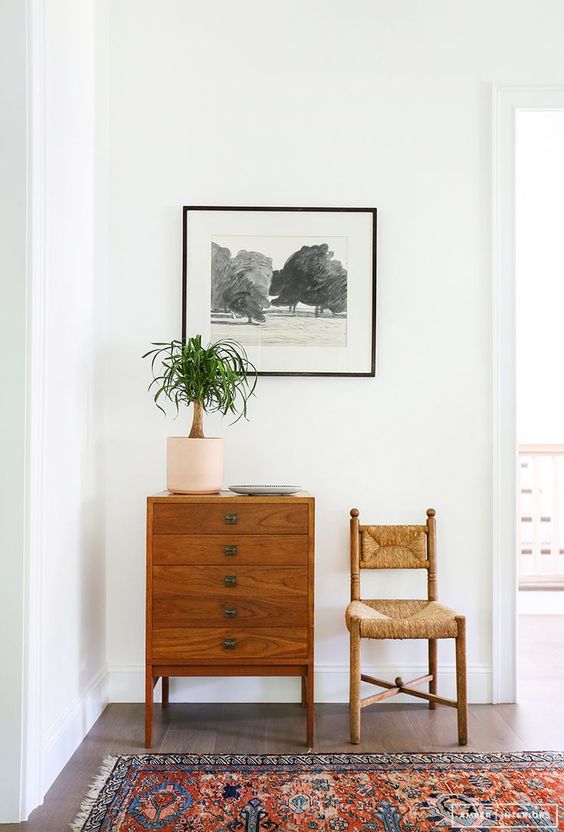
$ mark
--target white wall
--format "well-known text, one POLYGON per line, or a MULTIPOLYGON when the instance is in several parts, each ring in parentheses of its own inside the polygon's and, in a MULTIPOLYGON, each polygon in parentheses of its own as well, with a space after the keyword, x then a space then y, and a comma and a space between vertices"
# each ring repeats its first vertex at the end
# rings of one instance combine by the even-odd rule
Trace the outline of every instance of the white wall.
MULTIPOLYGON (((107 445, 108 658, 114 699, 141 698, 144 651, 144 497, 164 486, 165 436, 179 428, 158 414, 145 391, 149 368, 139 359, 148 342, 179 336, 181 204, 375 205, 379 210, 378 370, 376 379, 261 379, 249 422, 229 428, 208 418, 208 431, 220 430, 226 437, 226 481, 298 481, 317 497, 316 639, 319 699, 346 698, 347 637, 342 618, 348 595, 347 512, 355 504, 367 521, 420 522, 428 505, 437 507, 441 596, 468 616, 470 691, 473 700, 489 699, 491 660, 491 445, 490 102, 492 81, 550 82, 564 77, 561 37, 564 9, 557 0, 460 4, 436 0, 389 3, 378 0, 267 3, 251 0, 203 4, 192 0, 114 0, 110 17, 109 365, 107 445)), ((425 660, 424 644, 368 644, 364 656, 368 665, 421 666, 425 660)), ((297 686, 294 680, 242 682, 228 686, 233 698, 296 698, 297 686)), ((220 681, 176 683, 172 694, 184 698, 226 698, 220 681)), ((384 591, 406 594, 414 588, 407 575, 387 582, 384 591)), ((439 656, 446 682, 452 683, 452 652, 445 645, 439 656)), ((375 595, 382 591, 383 576, 368 576, 375 595)))
POLYGON ((521 615, 564 615, 564 592, 560 591, 535 591, 525 590, 518 592, 518 613, 521 615))
POLYGON ((26 9, 21 0, 0 0, 0 357, 0 373, 2 380, 0 447, 1 468, 0 485, 0 512, 2 531, 0 598, 0 749, 0 823, 19 820, 21 771, 22 715, 23 596, 26 391, 25 383, 26 373, 26 9))
POLYGON ((108 701, 105 643, 105 583, 103 479, 104 382, 102 369, 105 319, 107 191, 105 55, 103 45, 107 36, 104 2, 0 0, 0 288, 2 399, 1 459, 2 577, 0 584, 0 631, 2 635, 0 678, 0 823, 24 820, 43 795, 108 701))
POLYGON ((516 115, 516 207, 517 343, 517 414, 518 438, 521 443, 564 443, 564 375, 562 371, 562 358, 564 354, 564 332, 562 326, 562 310, 564 306, 564 241, 561 234, 564 221, 564 111, 533 111, 521 110, 516 115))
POLYGON ((42 757, 41 794, 47 789, 100 713, 107 700, 105 646, 105 578, 103 489, 103 341, 105 334, 105 274, 96 235, 103 241, 103 229, 95 204, 98 193, 96 51, 97 21, 95 1, 49 0, 45 20, 45 310, 44 355, 36 358, 44 361, 43 478, 41 576, 41 672, 39 692, 42 757))

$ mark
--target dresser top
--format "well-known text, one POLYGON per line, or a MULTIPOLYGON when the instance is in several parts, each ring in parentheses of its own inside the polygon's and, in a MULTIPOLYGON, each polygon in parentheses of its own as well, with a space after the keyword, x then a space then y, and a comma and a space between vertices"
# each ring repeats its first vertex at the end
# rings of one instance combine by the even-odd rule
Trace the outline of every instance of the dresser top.
POLYGON ((230 502, 246 502, 251 503, 255 502, 268 503, 293 503, 308 502, 314 499, 312 495, 306 491, 301 491, 297 492, 293 495, 241 495, 227 490, 212 494, 179 494, 170 492, 165 490, 149 496, 147 499, 152 502, 167 502, 184 503, 195 502, 199 503, 230 502))

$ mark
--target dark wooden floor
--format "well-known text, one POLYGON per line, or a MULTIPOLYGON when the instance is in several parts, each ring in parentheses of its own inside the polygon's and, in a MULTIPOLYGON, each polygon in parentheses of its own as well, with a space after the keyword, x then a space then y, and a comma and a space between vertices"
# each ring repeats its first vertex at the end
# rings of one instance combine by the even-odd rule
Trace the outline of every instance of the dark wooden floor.
MULTIPOLYGON (((520 621, 520 705, 472 705, 469 710, 469 751, 564 750, 564 616, 521 616, 520 621)), ((155 751, 197 753, 304 753, 305 715, 299 705, 223 704, 173 704, 167 712, 155 706, 155 751)), ((348 706, 341 704, 316 705, 316 743, 313 750, 322 752, 343 751, 395 752, 442 751, 456 750, 456 713, 448 707, 430 711, 425 704, 387 704, 370 708, 362 714, 363 741, 357 747, 348 744, 348 706)), ((89 784, 97 774, 103 757, 113 753, 143 753, 143 704, 113 704, 107 708, 50 789, 43 804, 25 824, 0 826, 1 832, 63 832, 76 815, 89 784)))
MULTIPOLYGON (((200 753, 265 753, 304 752, 305 716, 299 705, 223 704, 174 704, 167 712, 155 707, 155 751, 200 753)), ((455 712, 444 707, 431 712, 426 705, 386 705, 370 709, 363 713, 363 737, 360 746, 349 745, 347 706, 342 704, 323 704, 316 707, 316 751, 443 751, 457 750, 455 712)), ((103 757, 112 753, 143 753, 143 706, 138 704, 113 704, 107 708, 46 795, 44 804, 34 812, 26 824, 0 826, 2 832, 63 832, 76 815, 88 785, 96 775, 103 757)), ((469 744, 465 749, 476 751, 560 750, 564 748, 564 704, 547 704, 540 708, 538 702, 525 705, 471 706, 469 716, 469 744)))

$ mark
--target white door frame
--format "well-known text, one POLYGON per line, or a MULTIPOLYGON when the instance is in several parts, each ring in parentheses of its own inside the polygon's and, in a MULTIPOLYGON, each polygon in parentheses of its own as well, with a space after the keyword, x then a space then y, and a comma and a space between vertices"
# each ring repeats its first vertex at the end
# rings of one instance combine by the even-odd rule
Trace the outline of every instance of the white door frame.
POLYGON ((493 132, 492 182, 493 188, 492 221, 493 385, 493 573, 492 648, 493 702, 516 702, 517 596, 517 447, 516 424, 516 342, 515 217, 515 114, 517 110, 564 110, 564 85, 494 85, 492 122, 493 132))
POLYGON ((42 558, 44 534, 44 452, 45 399, 44 376, 46 345, 45 320, 45 264, 46 260, 45 235, 45 152, 46 130, 45 122, 46 0, 27 0, 27 131, 28 135, 27 158, 27 274, 28 288, 27 311, 26 440, 24 573, 24 598, 23 691, 22 714, 23 721, 22 770, 20 796, 20 819, 26 820, 32 810, 42 803, 45 791, 43 780, 42 671, 43 654, 42 623, 42 558))

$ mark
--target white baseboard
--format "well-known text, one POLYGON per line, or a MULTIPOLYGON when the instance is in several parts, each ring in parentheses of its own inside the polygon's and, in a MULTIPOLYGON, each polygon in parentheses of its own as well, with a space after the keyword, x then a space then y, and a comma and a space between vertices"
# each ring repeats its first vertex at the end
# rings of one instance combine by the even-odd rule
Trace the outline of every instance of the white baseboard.
POLYGON ((48 789, 71 757, 108 703, 108 670, 104 667, 97 673, 74 706, 55 723, 45 737, 43 744, 43 755, 41 793, 45 794, 48 789))
MULTIPOLYGON (((206 677, 202 678, 172 678, 170 682, 170 699, 174 702, 270 702, 274 703, 299 701, 300 683, 298 678, 272 677, 233 677, 228 679, 221 677, 206 677)), ((128 666, 109 666, 109 702, 144 702, 144 667, 136 665, 128 666)), ((348 702, 348 668, 344 666, 318 666, 315 672, 316 691, 315 698, 318 703, 348 702)), ((468 670, 468 697, 471 704, 487 704, 492 702, 492 669, 486 665, 469 665, 468 670)), ((426 674, 427 669, 422 665, 400 666, 373 666, 364 668, 364 672, 383 679, 393 680, 399 674, 406 680, 426 674)), ((441 694, 447 697, 455 697, 455 667, 450 665, 441 665, 439 669, 438 687, 441 694)), ((413 697, 399 696, 393 702, 409 701, 413 703, 413 697)), ((160 701, 160 684, 155 690, 155 701, 160 701)))

